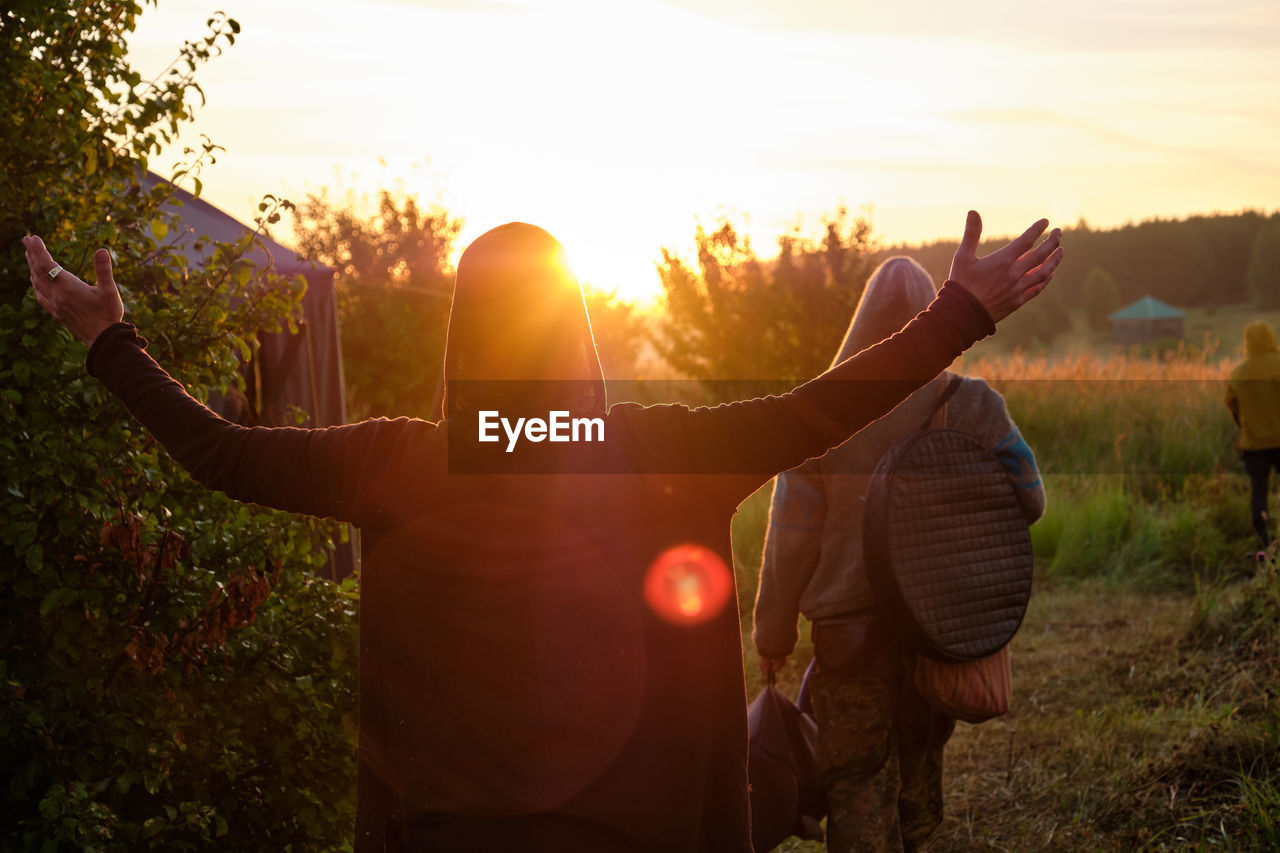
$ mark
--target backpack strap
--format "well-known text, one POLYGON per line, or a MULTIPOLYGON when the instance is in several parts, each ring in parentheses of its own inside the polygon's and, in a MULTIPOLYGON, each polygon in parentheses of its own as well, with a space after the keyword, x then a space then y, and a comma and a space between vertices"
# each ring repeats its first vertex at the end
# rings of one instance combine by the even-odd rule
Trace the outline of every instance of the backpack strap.
POLYGON ((929 428, 935 416, 947 403, 950 398, 958 389, 962 381, 962 376, 954 375, 949 381, 939 396, 939 398, 930 412, 918 429, 923 430, 929 428))

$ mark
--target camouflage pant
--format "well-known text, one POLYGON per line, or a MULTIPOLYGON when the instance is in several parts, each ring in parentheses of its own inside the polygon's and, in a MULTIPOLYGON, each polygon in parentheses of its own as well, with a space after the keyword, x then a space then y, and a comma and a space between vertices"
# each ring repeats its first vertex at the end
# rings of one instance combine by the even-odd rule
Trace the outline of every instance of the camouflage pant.
MULTIPOLYGON (((848 656, 838 671, 822 668, 822 656, 810 682, 827 787, 827 847, 834 853, 856 851, 874 853, 918 850, 942 819, 942 751, 953 730, 955 721, 935 713, 913 689, 900 647, 882 630, 871 630, 856 653, 848 656)), ((821 638, 815 633, 815 645, 821 653, 821 638)))

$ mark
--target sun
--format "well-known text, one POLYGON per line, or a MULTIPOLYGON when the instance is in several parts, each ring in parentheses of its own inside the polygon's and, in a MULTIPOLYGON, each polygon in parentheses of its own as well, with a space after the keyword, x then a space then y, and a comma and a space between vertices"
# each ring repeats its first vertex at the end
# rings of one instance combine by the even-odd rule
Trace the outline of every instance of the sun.
POLYGON ((644 244, 611 242, 609 234, 584 234, 579 237, 573 228, 563 239, 572 267, 585 290, 614 295, 618 299, 643 308, 653 307, 661 299, 663 292, 653 258, 635 250, 634 246, 644 244))

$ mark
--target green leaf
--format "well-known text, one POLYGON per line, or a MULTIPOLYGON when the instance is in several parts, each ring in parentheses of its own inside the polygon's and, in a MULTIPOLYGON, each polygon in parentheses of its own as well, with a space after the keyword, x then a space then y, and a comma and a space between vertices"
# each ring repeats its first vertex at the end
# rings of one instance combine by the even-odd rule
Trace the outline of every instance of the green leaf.
POLYGON ((154 217, 150 224, 150 229, 154 239, 158 242, 162 241, 167 234, 169 228, 162 217, 154 217))
POLYGON ((48 820, 52 820, 60 816, 62 812, 62 798, 55 795, 63 792, 57 788, 51 788, 49 794, 40 801, 38 808, 41 816, 48 820))
POLYGON ((45 596, 40 605, 39 612, 42 617, 54 610, 64 607, 77 600, 79 594, 77 590, 66 588, 60 588, 52 591, 45 596))

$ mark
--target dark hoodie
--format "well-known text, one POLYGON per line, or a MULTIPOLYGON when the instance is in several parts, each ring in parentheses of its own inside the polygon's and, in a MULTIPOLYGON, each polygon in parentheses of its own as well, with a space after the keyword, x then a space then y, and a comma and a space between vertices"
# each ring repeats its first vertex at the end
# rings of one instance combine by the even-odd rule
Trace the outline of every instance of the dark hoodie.
POLYGON ((710 408, 621 404, 607 409, 583 301, 558 243, 541 229, 516 223, 488 232, 469 247, 459 265, 446 357, 446 417, 438 424, 403 418, 320 429, 244 428, 225 422, 194 401, 148 357, 134 327, 120 323, 104 332, 90 349, 88 366, 198 481, 241 500, 354 523, 362 529, 358 850, 748 851, 747 738, 738 613, 727 569, 725 606, 671 620, 651 607, 655 560, 673 546, 692 543, 731 567, 729 521, 739 502, 775 474, 822 452, 889 410, 994 327, 984 309, 964 288, 951 283, 904 331, 787 394, 710 408), (605 441, 588 444, 529 443, 517 454, 477 441, 477 416, 489 408, 545 413, 547 406, 603 416, 605 441))

